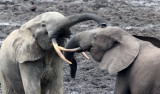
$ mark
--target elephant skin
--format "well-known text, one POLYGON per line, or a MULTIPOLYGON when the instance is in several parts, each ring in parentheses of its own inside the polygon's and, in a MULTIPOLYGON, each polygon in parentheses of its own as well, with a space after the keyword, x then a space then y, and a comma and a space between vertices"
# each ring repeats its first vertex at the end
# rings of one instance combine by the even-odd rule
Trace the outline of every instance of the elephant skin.
MULTIPOLYGON (((118 73, 117 76, 114 94, 160 94, 160 85, 159 81, 160 79, 160 75, 158 70, 160 69, 160 49, 154 45, 160 41, 155 38, 139 36, 133 36, 124 30, 120 28, 116 27, 111 27, 109 26, 105 28, 99 28, 82 32, 81 32, 76 35, 66 44, 66 48, 70 48, 81 47, 81 51, 89 51, 94 60, 100 62, 99 67, 102 69, 108 70, 109 74, 113 74, 118 73), (152 40, 157 40, 155 41, 152 40)), ((74 53, 70 53, 66 52, 64 54, 68 60, 75 60, 74 58, 74 53)), ((75 72, 73 72, 74 74, 75 76, 75 72)), ((75 61, 73 62, 76 63, 75 61)), ((72 66, 75 67, 77 66, 72 66)))
MULTIPOLYGON (((54 40, 56 47, 58 43, 58 45, 63 46, 65 41, 70 35, 70 27, 80 22, 88 20, 93 20, 97 22, 100 26, 104 26, 105 24, 105 20, 98 16, 93 14, 86 13, 73 15, 66 17, 61 14, 57 12, 48 12, 41 14, 22 25, 19 29, 15 30, 9 34, 7 38, 4 40, 0 50, 0 76, 2 87, 2 93, 5 94, 46 94, 47 92, 50 94, 63 94, 63 84, 62 61, 58 54, 55 52, 57 52, 52 45, 52 41, 50 40, 54 40)), ((60 50, 57 51, 61 52, 60 50)))

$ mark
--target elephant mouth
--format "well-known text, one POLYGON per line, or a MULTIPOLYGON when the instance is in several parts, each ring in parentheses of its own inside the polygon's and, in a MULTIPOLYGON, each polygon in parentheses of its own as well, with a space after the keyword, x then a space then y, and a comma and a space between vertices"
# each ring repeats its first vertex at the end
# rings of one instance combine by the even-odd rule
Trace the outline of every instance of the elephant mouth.
MULTIPOLYGON (((60 46, 59 47, 55 38, 50 39, 52 40, 52 44, 57 54, 58 54, 61 59, 70 64, 72 64, 72 62, 66 59, 62 53, 61 51, 72 52, 77 52, 83 50, 79 47, 71 49, 67 49, 63 47, 60 46)), ((80 53, 86 58, 89 59, 89 57, 83 52, 80 53)))

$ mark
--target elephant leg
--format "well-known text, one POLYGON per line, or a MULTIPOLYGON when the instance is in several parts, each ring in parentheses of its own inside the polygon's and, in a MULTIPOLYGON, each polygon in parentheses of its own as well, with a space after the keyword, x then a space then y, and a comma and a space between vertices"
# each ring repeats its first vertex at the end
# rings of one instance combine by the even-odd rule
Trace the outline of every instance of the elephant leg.
POLYGON ((40 78, 42 71, 43 61, 39 60, 37 61, 31 62, 27 62, 19 64, 20 71, 23 84, 24 90, 25 90, 25 94, 41 94, 41 91, 40 78))
POLYGON ((63 94, 63 71, 62 73, 63 69, 62 63, 61 59, 57 58, 53 64, 52 68, 53 66, 54 76, 52 79, 51 84, 49 91, 49 94, 63 94))
POLYGON ((117 76, 116 83, 115 87, 114 94, 131 94, 128 84, 128 81, 127 83, 128 80, 127 81, 126 76, 122 74, 118 74, 117 76))
POLYGON ((41 94, 48 94, 49 92, 49 84, 46 85, 41 83, 41 94))
POLYGON ((42 88, 41 90, 41 94, 48 94, 49 90, 45 88, 42 88))
POLYGON ((12 86, 10 84, 6 76, 4 76, 6 75, 2 73, 1 76, 0 80, 1 78, 1 84, 2 88, 1 86, 2 90, 2 93, 5 94, 24 94, 24 92, 16 92, 12 86))
POLYGON ((11 87, 8 83, 4 76, 2 76, 1 79, 2 92, 4 94, 13 94, 12 88, 11 87))
POLYGON ((63 87, 61 86, 56 85, 56 87, 50 88, 49 93, 50 94, 63 94, 63 87))

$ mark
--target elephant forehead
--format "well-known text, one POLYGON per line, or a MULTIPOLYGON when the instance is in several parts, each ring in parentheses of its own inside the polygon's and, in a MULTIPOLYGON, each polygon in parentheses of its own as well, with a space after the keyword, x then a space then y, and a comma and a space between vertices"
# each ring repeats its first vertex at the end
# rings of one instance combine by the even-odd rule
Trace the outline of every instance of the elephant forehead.
POLYGON ((48 12, 44 13, 32 19, 23 25, 21 26, 24 27, 26 26, 27 27, 34 24, 38 22, 43 22, 41 21, 47 22, 51 22, 51 21, 57 24, 62 21, 59 20, 64 20, 66 17, 61 14, 57 12, 48 12))

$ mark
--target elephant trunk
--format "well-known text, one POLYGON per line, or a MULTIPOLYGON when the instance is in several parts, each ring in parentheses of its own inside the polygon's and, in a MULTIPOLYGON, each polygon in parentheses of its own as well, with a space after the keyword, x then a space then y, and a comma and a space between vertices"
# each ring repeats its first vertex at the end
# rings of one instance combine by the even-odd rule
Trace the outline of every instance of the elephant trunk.
MULTIPOLYGON (((84 13, 82 14, 72 15, 67 17, 63 19, 62 20, 55 28, 54 26, 54 30, 53 32, 50 32, 50 37, 53 37, 54 31, 55 31, 59 31, 60 29, 65 28, 65 32, 67 30, 74 25, 81 22, 89 20, 93 20, 97 22, 99 26, 103 28, 107 26, 107 23, 105 19, 97 15, 92 14, 88 13, 84 13), (64 23, 61 23, 62 22, 64 23)), ((68 33, 67 31, 66 33, 68 33)))
MULTIPOLYGON (((64 52, 64 56, 67 57, 65 58, 72 62, 72 64, 70 64, 70 69, 71 67, 70 73, 72 78, 75 78, 77 69, 77 63, 75 59, 74 54, 76 52, 64 52)), ((70 49, 74 48, 79 47, 78 40, 74 39, 76 38, 74 37, 72 38, 71 38, 69 42, 66 44, 65 48, 70 49)))
MULTIPOLYGON (((56 42, 56 38, 51 38, 53 46, 56 52, 60 57, 61 59, 70 64, 72 64, 72 62, 65 58, 65 57, 62 53, 61 51, 68 52, 77 52, 82 51, 81 47, 74 48, 68 49, 70 46, 66 49, 66 48, 59 46, 58 45, 57 40, 56 42)), ((82 55, 86 58, 89 59, 85 53, 83 51, 82 55)), ((75 47, 74 45, 73 47, 75 47)), ((69 45, 70 45, 70 44, 69 43, 69 45)))
POLYGON ((107 26, 106 20, 103 18, 99 16, 93 14, 87 13, 82 13, 84 14, 80 14, 69 16, 66 18, 70 21, 69 22, 65 24, 68 24, 68 27, 70 27, 80 22, 88 20, 94 20, 95 21, 100 25, 98 26, 105 27, 107 26))
MULTIPOLYGON (((71 52, 76 52, 80 50, 82 49, 77 48, 79 49, 70 49, 68 50, 68 48, 76 48, 74 47, 78 46, 77 41, 76 43, 74 38, 73 37, 72 41, 69 42, 75 41, 74 42, 74 44, 70 44, 70 43, 68 44, 67 49, 63 48, 64 47, 59 47, 56 41, 57 33, 56 35, 57 31, 67 31, 65 30, 69 31, 68 29, 72 26, 80 22, 88 20, 93 20, 97 22, 101 27, 105 27, 107 26, 106 21, 107 20, 105 20, 101 17, 93 14, 86 13, 82 14, 79 14, 71 16, 69 16, 65 18, 59 23, 58 22, 56 28, 55 26, 53 32, 49 32, 49 36, 52 40, 53 48, 54 46, 55 50, 60 57, 65 61, 73 65, 69 65, 71 66, 71 75, 74 79, 76 71, 77 68, 73 66, 77 66, 76 62, 74 58, 74 53, 69 53, 65 56, 69 59, 68 60, 64 57, 60 50, 61 50, 65 51, 64 50, 71 52), (70 62, 71 60, 72 62, 70 62), (73 62, 73 64, 71 63, 73 62), (61 23, 62 22, 64 23, 61 23)), ((67 33, 69 32, 64 32, 67 33)), ((83 54, 85 57, 84 53, 83 54)))

